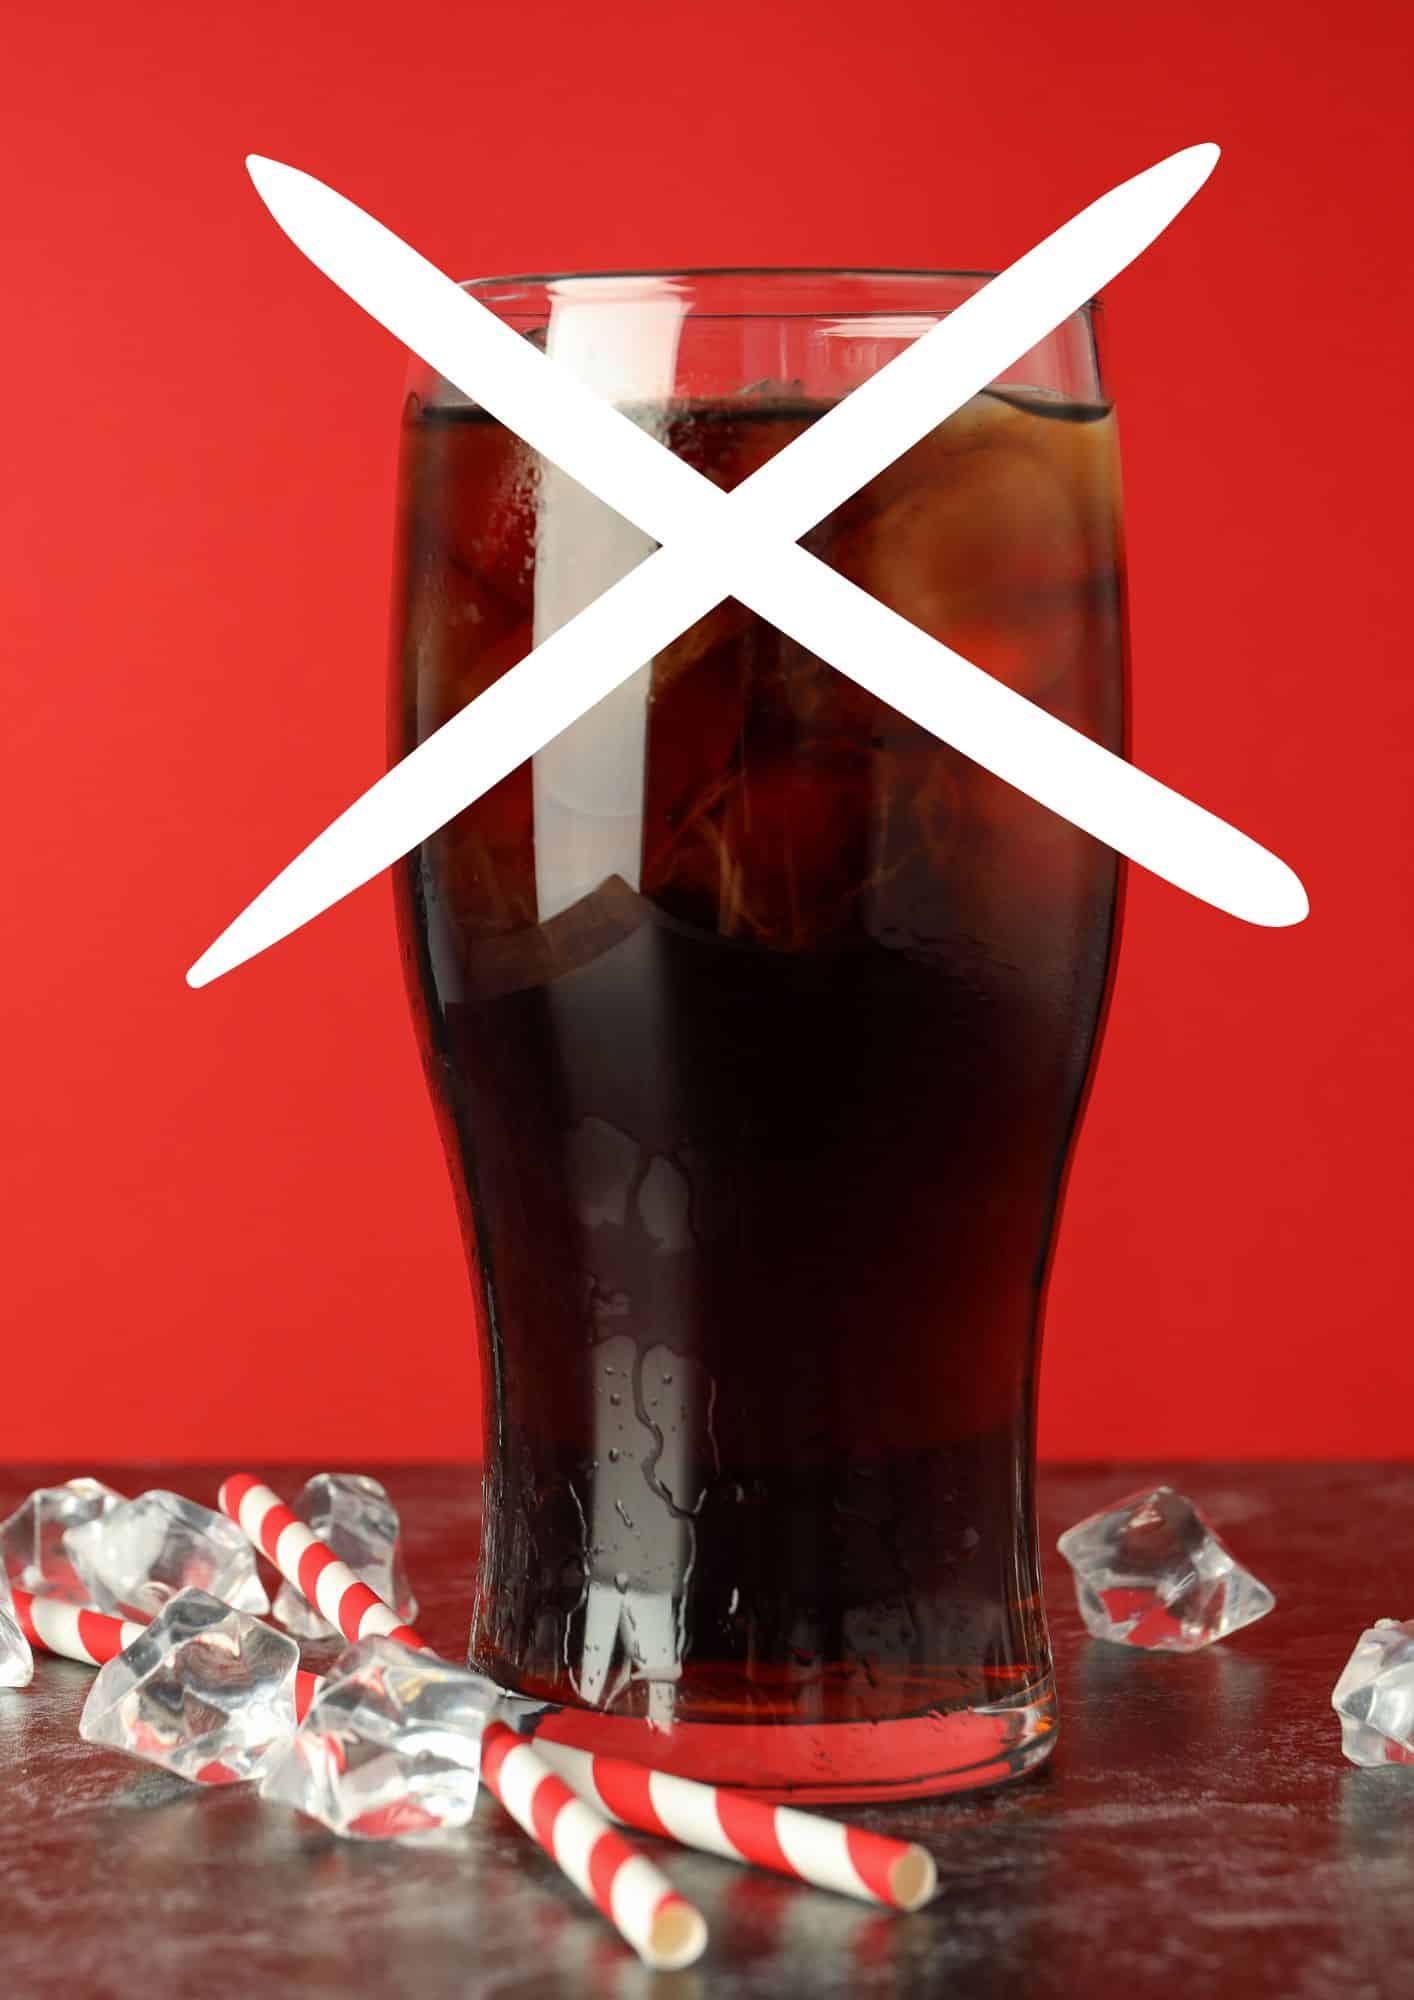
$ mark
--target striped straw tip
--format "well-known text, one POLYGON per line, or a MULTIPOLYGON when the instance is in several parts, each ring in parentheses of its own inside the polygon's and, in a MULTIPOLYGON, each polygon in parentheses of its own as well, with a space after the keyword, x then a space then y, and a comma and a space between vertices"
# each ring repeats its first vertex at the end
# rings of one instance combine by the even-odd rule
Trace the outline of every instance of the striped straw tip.
POLYGON ((241 1502, 259 1483, 251 1474, 237 1473, 227 1477, 221 1484, 218 1493, 218 1506, 221 1512, 233 1517, 238 1514, 241 1502))
POLYGON ((659 1970, 678 1970, 695 1963, 705 1948, 708 1934, 705 1920, 701 1912, 683 1897, 671 1894, 660 1902, 653 1916, 645 1949, 641 1954, 647 1963, 659 1970))
POLYGON ((932 1856, 920 1846, 910 1844, 905 1853, 892 1862, 889 1872, 889 1884, 893 1901, 901 1910, 912 1911, 921 1908, 936 1895, 938 1887, 937 1866, 932 1856))

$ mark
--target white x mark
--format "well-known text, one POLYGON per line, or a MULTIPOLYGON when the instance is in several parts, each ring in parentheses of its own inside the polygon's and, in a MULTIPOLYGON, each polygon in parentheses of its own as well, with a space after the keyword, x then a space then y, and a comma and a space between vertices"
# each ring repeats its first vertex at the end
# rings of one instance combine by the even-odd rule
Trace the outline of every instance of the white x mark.
POLYGON ((570 376, 393 234, 318 180, 255 156, 247 165, 273 216, 314 264, 439 373, 591 492, 664 545, 543 642, 383 777, 310 844, 225 931, 186 974, 199 987, 294 931, 417 845, 581 717, 729 594, 917 723, 1078 826, 1194 895, 1256 924, 1299 923, 1309 907, 1296 874, 1260 845, 1004 686, 800 548, 797 539, 1047 335, 1139 254, 1195 194, 1218 159, 1215 146, 1182 151, 1109 192, 990 282, 727 494, 570 376))

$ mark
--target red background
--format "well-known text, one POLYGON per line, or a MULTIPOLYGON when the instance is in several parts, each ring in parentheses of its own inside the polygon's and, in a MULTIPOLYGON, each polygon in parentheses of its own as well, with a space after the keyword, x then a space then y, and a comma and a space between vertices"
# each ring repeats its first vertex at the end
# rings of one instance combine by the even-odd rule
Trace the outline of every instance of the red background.
POLYGON ((1414 728, 1408 668, 1410 38, 1404 5, 1317 0, 1179 9, 1019 0, 874 8, 724 0, 702 11, 639 0, 481 10, 443 0, 123 8, 34 0, 9 16, 0 123, 6 227, 4 556, 3 1021, 4 1364, 0 1448, 6 1455, 365 1458, 467 1455, 478 1445, 474 1352, 453 1209, 404 1009, 385 881, 200 995, 182 970, 269 876, 381 768, 392 470, 404 357, 281 238, 244 179, 243 154, 261 150, 329 178, 455 273, 753 262, 995 266, 1122 177, 1193 140, 1218 139, 1226 158, 1190 211, 1107 295, 1126 456, 1138 759, 1289 858, 1308 883, 1314 915, 1296 932, 1256 931, 1136 875, 1106 1049, 1072 1181, 1048 1324, 1042 1435, 1051 1454, 1404 1454, 1414 1370, 1405 1285, 1411 1096, 1410 797, 1414 728))

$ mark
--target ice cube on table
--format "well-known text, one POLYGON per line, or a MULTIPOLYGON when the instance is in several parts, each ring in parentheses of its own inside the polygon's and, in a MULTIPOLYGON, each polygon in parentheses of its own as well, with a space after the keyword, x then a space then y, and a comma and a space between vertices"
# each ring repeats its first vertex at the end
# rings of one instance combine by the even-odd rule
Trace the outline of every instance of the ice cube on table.
POLYGON ((66 1533, 104 1515, 124 1497, 98 1480, 80 1477, 58 1486, 36 1489, 0 1526, 0 1561, 13 1586, 79 1603, 88 1602, 88 1595, 63 1544, 66 1533))
POLYGON ((1276 1601, 1270 1590, 1238 1564, 1194 1502, 1166 1485, 1135 1493, 1068 1529, 1056 1544, 1073 1569, 1079 1610, 1089 1632, 1098 1638, 1146 1650, 1193 1652, 1228 1636, 1269 1613, 1276 1601))
POLYGON ((91 1603, 112 1614, 139 1619, 153 1617, 179 1590, 199 1588, 240 1611, 261 1615, 269 1610, 269 1600, 257 1576, 254 1551, 240 1529, 220 1514, 169 1491, 154 1489, 109 1508, 105 1513, 65 1532, 63 1546, 91 1603))
MULTIPOLYGON (((294 1501, 292 1511, 407 1624, 416 1616, 418 1607, 410 1589, 401 1550, 399 1515, 381 1483, 364 1475, 320 1473, 309 1480, 294 1501)), ((336 1630, 286 1581, 277 1592, 273 1614, 292 1634, 309 1639, 328 1637, 336 1630)))
POLYGON ((1414 1621, 1383 1619, 1362 1633, 1331 1694, 1332 1705, 1341 1719, 1342 1752, 1351 1763, 1368 1768, 1392 1763, 1414 1765, 1414 1621))
POLYGON ((8 1579, 0 1566, 0 1688, 18 1688, 28 1685, 33 1678, 34 1664, 31 1647, 17 1620, 8 1579))
POLYGON ((482 1731, 499 1698, 499 1689, 479 1675, 382 1636, 358 1642, 343 1654, 319 1690, 306 1717, 261 1778, 260 1797, 292 1806, 340 1835, 376 1839, 417 1836, 459 1827, 472 1817, 478 1791, 482 1731))
POLYGON ((294 1640, 202 1590, 188 1587, 173 1596, 131 1646, 101 1667, 81 1713, 80 1734, 87 1741, 127 1752, 197 1783, 218 1784, 251 1780, 295 1729, 299 1648, 294 1640))

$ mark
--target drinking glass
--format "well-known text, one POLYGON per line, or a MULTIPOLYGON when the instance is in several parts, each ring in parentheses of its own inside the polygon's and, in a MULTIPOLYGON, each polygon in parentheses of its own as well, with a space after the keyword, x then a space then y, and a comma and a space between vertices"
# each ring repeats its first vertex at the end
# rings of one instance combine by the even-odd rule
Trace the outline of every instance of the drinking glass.
MULTIPOLYGON (((484 1519, 469 1657, 508 1689, 555 1704, 545 1734, 781 1798, 851 1800, 928 1794, 1015 1776, 1046 1757, 1056 1721, 1031 1498, 1037 1343, 1059 1201, 1102 1022, 1117 926, 1118 858, 728 598, 411 855, 396 873, 409 990, 464 1222, 483 1366, 484 1519)), ((1126 674, 1117 442, 1091 304, 802 538, 825 563, 1019 692, 1115 751, 1124 747, 1126 674)), ((915 272, 724 271, 485 280, 469 288, 487 307, 720 488, 731 488, 986 281, 981 275, 915 272)), ((653 550, 649 539, 419 363, 403 412, 391 748, 402 757, 653 550)))

